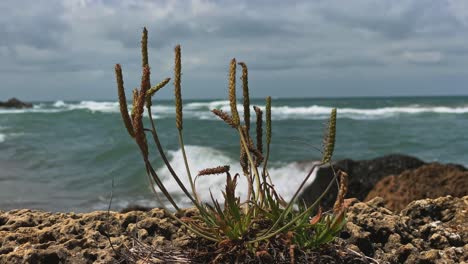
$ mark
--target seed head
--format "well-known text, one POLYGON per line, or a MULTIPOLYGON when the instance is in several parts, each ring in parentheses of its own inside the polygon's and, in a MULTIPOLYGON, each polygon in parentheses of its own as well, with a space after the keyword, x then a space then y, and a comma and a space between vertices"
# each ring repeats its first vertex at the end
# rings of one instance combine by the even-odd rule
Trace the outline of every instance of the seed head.
POLYGON ((135 114, 136 106, 138 100, 139 94, 139 92, 137 88, 134 88, 133 91, 133 100, 131 114, 131 119, 133 122, 135 114))
POLYGON ((266 99, 266 142, 268 146, 271 142, 272 133, 271 124, 271 98, 269 95, 266 99))
POLYGON ((230 168, 230 166, 226 165, 224 166, 220 166, 212 168, 202 169, 204 170, 199 171, 198 176, 210 175, 226 173, 229 172, 230 168))
POLYGON ((325 163, 330 162, 331 158, 332 158, 334 149, 336 132, 336 120, 337 112, 336 108, 333 108, 331 112, 329 123, 326 132, 324 136, 324 146, 323 157, 322 162, 325 163))
POLYGON ((141 84, 141 86, 136 103, 133 122, 134 126, 135 135, 135 139, 137 143, 142 151, 145 158, 147 158, 148 152, 148 148, 142 118, 143 118, 144 106, 146 98, 146 93, 149 86, 150 67, 147 64, 143 69, 143 74, 141 84))
POLYGON ((263 121, 262 119, 263 113, 261 109, 259 107, 255 106, 254 105, 254 109, 256 113, 256 131, 257 149, 258 151, 263 154, 263 145, 262 138, 263 130, 262 125, 263 121))
POLYGON ((176 125, 178 130, 182 130, 183 126, 182 113, 182 108, 181 87, 181 49, 179 44, 175 48, 175 57, 174 78, 175 95, 176 115, 176 125))
POLYGON ((250 101, 249 97, 248 78, 248 70, 247 66, 244 62, 240 62, 238 63, 242 68, 242 78, 241 76, 243 87, 243 98, 244 118, 244 122, 248 132, 250 129, 250 101))
POLYGON ((230 67, 229 88, 229 97, 231 112, 233 123, 235 127, 239 127, 240 121, 237 109, 236 96, 236 61, 234 58, 231 60, 230 67))
POLYGON ((236 125, 235 125, 231 116, 229 116, 229 114, 224 112, 224 111, 217 109, 213 109, 212 112, 221 119, 227 124, 234 128, 236 128, 236 125))
POLYGON ((153 95, 167 84, 170 80, 170 78, 167 78, 161 82, 155 86, 154 86, 146 92, 146 102, 148 107, 152 105, 152 103, 151 99, 153 95))
POLYGON ((129 116, 128 111, 127 103, 125 94, 124 85, 122 74, 122 70, 120 64, 116 64, 115 69, 116 78, 117 84, 118 94, 120 109, 123 121, 130 136, 134 138, 134 132, 132 123, 129 116))
POLYGON ((148 66, 148 49, 147 45, 148 41, 148 32, 145 26, 143 29, 143 30, 141 42, 142 63, 142 67, 145 67, 147 64, 148 66))
POLYGON ((334 213, 338 213, 344 209, 344 199, 347 192, 348 180, 348 174, 340 170, 338 173, 340 177, 340 183, 337 198, 333 208, 334 213))

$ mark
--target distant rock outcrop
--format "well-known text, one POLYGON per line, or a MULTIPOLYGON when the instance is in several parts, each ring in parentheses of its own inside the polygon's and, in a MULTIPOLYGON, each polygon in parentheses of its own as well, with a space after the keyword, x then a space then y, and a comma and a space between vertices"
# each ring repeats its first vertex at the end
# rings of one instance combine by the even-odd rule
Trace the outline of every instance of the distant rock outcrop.
MULTIPOLYGON (((348 173, 349 177, 349 181, 347 197, 356 198, 360 200, 364 200, 371 189, 376 185, 379 180, 388 175, 399 174, 406 170, 418 168, 426 163, 416 158, 409 156, 397 154, 392 154, 370 160, 355 161, 350 159, 340 160, 333 163, 335 169, 339 169, 348 173)), ((331 167, 327 166, 319 169, 313 183, 306 187, 298 199, 303 200, 310 205, 317 199, 329 183, 333 174, 331 167)), ((337 195, 337 188, 332 188, 321 202, 322 207, 328 209, 332 207, 337 195)), ((303 163, 304 167, 307 164, 303 163)))
POLYGON ((0 107, 5 108, 31 108, 34 106, 30 103, 22 102, 16 98, 12 98, 5 102, 1 102, 0 100, 0 107))
POLYGON ((366 197, 365 202, 376 197, 382 197, 385 201, 385 207, 395 211, 403 210, 411 201, 429 198, 435 198, 448 195, 456 197, 462 197, 468 195, 468 171, 461 166, 447 165, 436 163, 432 163, 413 170, 409 170, 397 175, 391 175, 385 177, 379 181, 366 197))

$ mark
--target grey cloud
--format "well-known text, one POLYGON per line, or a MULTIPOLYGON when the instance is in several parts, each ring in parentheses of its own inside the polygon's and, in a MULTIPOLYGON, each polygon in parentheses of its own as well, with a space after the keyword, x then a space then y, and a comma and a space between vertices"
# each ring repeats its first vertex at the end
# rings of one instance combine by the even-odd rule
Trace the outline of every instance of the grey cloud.
MULTIPOLYGON (((259 97, 269 89, 282 96, 281 84, 292 78, 297 81, 297 97, 307 93, 306 87, 311 79, 318 80, 317 85, 335 87, 338 93, 341 86, 359 86, 356 73, 364 72, 376 81, 397 79, 401 76, 415 81, 429 74, 435 78, 442 78, 448 74, 463 74, 468 65, 468 36, 467 23, 458 20, 463 16, 446 7, 446 1, 392 0, 373 1, 369 0, 343 1, 339 0, 311 1, 300 0, 288 1, 141 1, 119 0, 48 2, 42 6, 31 0, 2 0, 0 4, 2 15, 0 19, 0 78, 6 83, 13 83, 26 73, 43 79, 37 82, 44 84, 42 94, 52 91, 61 91, 52 79, 56 76, 66 76, 73 87, 94 86, 104 90, 95 94, 114 94, 112 67, 117 62, 123 65, 126 83, 134 84, 139 82, 140 58, 139 49, 142 26, 149 28, 151 64, 157 76, 171 76, 173 60, 173 45, 180 43, 183 47, 184 83, 190 83, 195 91, 204 91, 187 96, 215 95, 220 84, 225 85, 229 61, 233 57, 246 62, 252 74, 251 79, 260 88, 259 97)), ((80 88, 66 95, 80 97, 80 88)), ((25 86, 20 91, 29 89, 25 86)))
MULTIPOLYGON (((264 20, 249 17, 237 16, 215 16, 206 18, 199 18, 197 22, 186 21, 166 22, 164 26, 156 25, 154 26, 148 25, 149 35, 149 40, 153 47, 162 48, 184 40, 199 41, 208 41, 211 39, 250 39, 261 39, 280 36, 286 38, 293 38, 301 35, 293 24, 288 24, 284 21, 272 19, 264 20)), ((135 28, 124 27, 117 27, 109 29, 106 33, 107 37, 113 40, 121 42, 127 48, 139 47, 139 41, 135 39, 135 28)))
POLYGON ((62 37, 63 33, 70 29, 62 19, 63 9, 59 2, 49 0, 47 5, 33 4, 27 1, 10 1, 6 0, 1 4, 2 14, 0 18, 0 46, 5 46, 10 48, 20 44, 42 49, 57 48, 61 45, 62 37))
MULTIPOLYGON (((327 22, 338 24, 344 27, 349 27, 367 30, 371 32, 379 34, 389 39, 395 39, 397 40, 428 35, 435 37, 433 35, 444 36, 450 35, 458 31, 466 29, 450 12, 445 1, 413 1, 406 6, 399 1, 381 1, 381 6, 372 12, 366 13, 363 11, 355 13, 351 12, 347 12, 345 8, 336 8, 332 5, 327 5, 319 10, 321 15, 327 22), (403 11, 393 13, 389 10, 393 7, 396 9, 400 9, 403 11)), ((347 4, 352 6, 353 2, 347 2, 347 4)))
POLYGON ((366 58, 351 57, 347 58, 341 58, 335 59, 325 60, 319 63, 319 67, 320 66, 332 68, 340 68, 361 67, 382 67, 386 65, 383 61, 380 61, 374 58, 366 58))

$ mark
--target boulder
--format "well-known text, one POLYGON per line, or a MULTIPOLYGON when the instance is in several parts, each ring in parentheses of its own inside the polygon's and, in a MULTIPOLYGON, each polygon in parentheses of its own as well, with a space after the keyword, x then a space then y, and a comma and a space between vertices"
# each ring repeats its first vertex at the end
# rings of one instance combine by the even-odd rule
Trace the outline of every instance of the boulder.
POLYGON ((7 108, 31 108, 34 106, 30 103, 22 102, 16 98, 12 98, 5 102, 0 102, 0 107, 7 108))
POLYGON ((463 167, 452 165, 445 165, 437 163, 431 163, 413 170, 408 170, 398 175, 392 175, 382 178, 369 193, 365 199, 365 202, 376 197, 380 197, 384 198, 386 207, 392 210, 398 211, 404 208, 412 201, 428 198, 435 198, 448 195, 456 197, 462 197, 468 195, 468 171, 463 167))
MULTIPOLYGON (((369 192, 379 180, 386 176, 394 174, 399 174, 406 170, 418 168, 426 163, 416 158, 409 156, 397 154, 392 154, 386 156, 380 157, 370 160, 366 160, 356 161, 349 159, 340 160, 333 163, 335 170, 339 169, 348 173, 349 177, 349 181, 347 197, 352 197, 360 200, 364 200, 369 192)), ((305 188, 299 197, 299 201, 304 200, 306 204, 310 205, 317 199, 329 183, 333 176, 333 172, 330 166, 326 166, 321 168, 317 171, 315 180, 310 185, 305 188)), ((337 188, 332 188, 321 202, 322 207, 327 209, 332 207, 336 198, 337 192, 337 188)), ((311 163, 302 162, 302 165, 305 166, 311 163)))

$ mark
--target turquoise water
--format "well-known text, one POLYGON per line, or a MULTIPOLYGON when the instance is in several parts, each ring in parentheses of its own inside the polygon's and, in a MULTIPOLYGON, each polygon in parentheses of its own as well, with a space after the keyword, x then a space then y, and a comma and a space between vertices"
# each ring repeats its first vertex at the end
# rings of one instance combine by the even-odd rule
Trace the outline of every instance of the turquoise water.
MULTIPOLYGON (((85 211, 106 209, 111 190, 111 182, 114 177, 114 200, 113 209, 117 210, 130 204, 158 205, 149 187, 142 162, 135 144, 127 134, 122 123, 117 102, 96 102, 92 101, 72 102, 37 102, 33 109, 21 110, 0 109, 0 211, 16 208, 33 208, 57 211, 85 211)), ((321 145, 324 124, 332 107, 338 107, 338 127, 335 158, 367 159, 390 153, 400 153, 412 155, 427 161, 451 162, 468 165, 468 97, 407 97, 401 98, 280 99, 273 99, 273 138, 270 173, 283 196, 289 197, 306 172, 294 162, 320 159, 320 153, 313 149, 321 145)), ((186 100, 184 104, 184 132, 190 164, 194 174, 202 168, 228 164, 232 164, 232 171, 241 171, 238 165, 239 139, 232 129, 214 117, 208 110, 215 108, 229 110, 228 102, 223 100, 186 100)), ((172 101, 156 101, 153 106, 153 112, 161 139, 174 168, 185 178, 182 156, 178 145, 172 101)), ((201 178, 197 184, 203 198, 207 198, 211 189, 215 195, 224 183, 222 176, 201 178)), ((180 191, 163 168, 156 151, 152 148, 154 162, 170 191, 184 203, 180 191)), ((252 100, 252 104, 263 106, 264 100, 252 100)), ((240 187, 239 194, 246 192, 240 187)))

